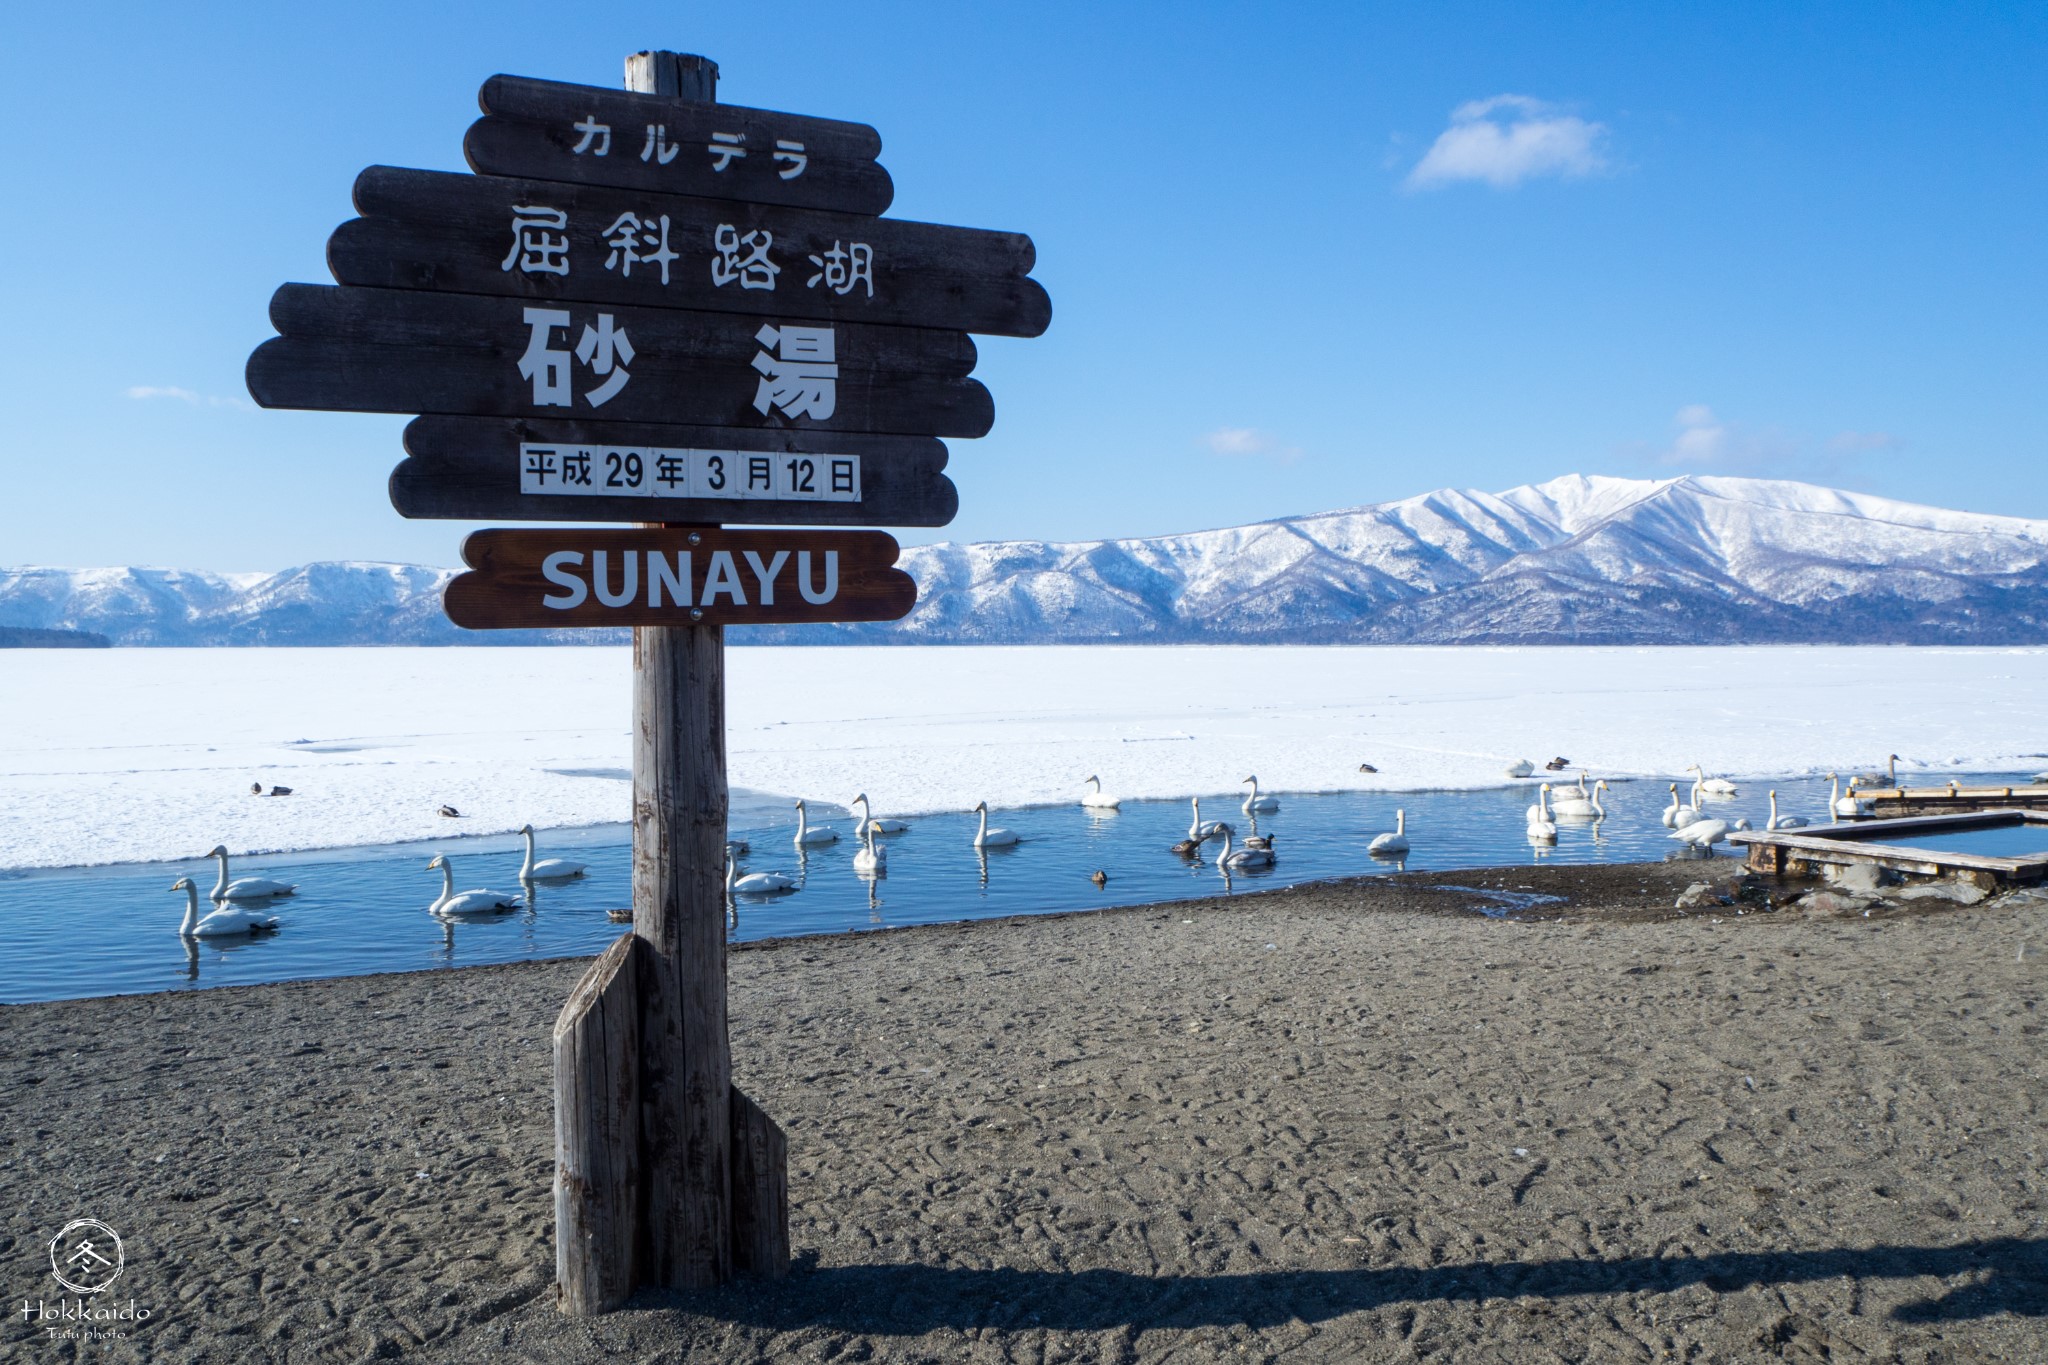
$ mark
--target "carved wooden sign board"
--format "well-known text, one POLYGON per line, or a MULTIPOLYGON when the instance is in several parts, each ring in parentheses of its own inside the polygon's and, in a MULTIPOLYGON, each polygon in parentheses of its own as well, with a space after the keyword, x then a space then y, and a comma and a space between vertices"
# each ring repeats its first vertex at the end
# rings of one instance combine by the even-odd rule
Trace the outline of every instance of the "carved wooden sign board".
POLYGON ((247 387, 262 406, 414 414, 388 489, 405 517, 636 524, 480 530, 469 536, 443 608, 468 629, 633 626, 633 925, 580 980, 554 1027, 557 1306, 572 1314, 610 1311, 642 1286, 706 1289, 741 1273, 780 1276, 788 1267, 787 1144, 779 1125, 734 1083, 727 1022, 725 882, 729 853, 723 626, 902 619, 917 600, 893 537, 866 527, 946 525, 959 506, 943 439, 985 435, 994 418, 970 333, 1037 336, 1051 319, 1028 237, 883 218, 894 192, 872 127, 715 103, 716 63, 657 50, 626 59, 628 91, 496 76, 464 144, 473 176, 372 166, 355 181, 356 211, 328 241, 334 285, 284 284, 270 302, 276 332, 248 360, 247 387))
MULTIPOLYGON (((287 284, 271 300, 276 337, 256 348, 246 378, 259 405, 420 415, 406 432, 406 458, 390 475, 391 501, 407 517, 773 526, 941 526, 953 518, 958 499, 941 439, 981 436, 994 422, 988 390, 970 376, 978 357, 969 333, 1034 337, 1050 320, 1050 299, 1031 275, 1036 253, 1028 236, 879 217, 894 197, 878 133, 860 124, 671 97, 497 75, 480 95, 483 116, 468 131, 469 176, 380 166, 363 170, 353 202, 360 216, 340 224, 327 246, 336 285, 287 284)), ((447 609, 458 624, 476 627, 626 623, 623 608, 535 616, 501 595, 550 556, 528 537, 489 542, 491 563, 456 581, 447 609), (504 554, 540 554, 514 575, 504 554)), ((720 598, 715 616, 724 623, 877 619, 884 603, 905 615, 914 601, 867 578, 879 542, 841 537, 837 553, 849 570, 838 606, 720 598)))

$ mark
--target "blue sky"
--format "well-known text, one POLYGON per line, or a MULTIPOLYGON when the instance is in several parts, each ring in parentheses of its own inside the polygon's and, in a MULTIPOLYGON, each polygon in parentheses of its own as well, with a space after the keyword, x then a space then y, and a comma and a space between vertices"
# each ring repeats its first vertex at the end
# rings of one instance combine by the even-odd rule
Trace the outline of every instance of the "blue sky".
POLYGON ((625 53, 652 45, 706 53, 721 63, 725 101, 865 121, 881 129, 899 216, 1030 232, 1056 311, 1045 337, 984 340, 979 374, 996 396, 996 431, 952 446, 963 511, 952 527, 904 539, 1149 535, 1396 498, 1444 485, 1498 489, 1576 471, 1643 476, 1709 471, 1803 478, 1967 509, 2046 517, 2048 8, 1959 4, 853 5, 389 4, 11 7, 0 23, 0 106, 11 129, 0 253, 13 266, 0 360, 10 490, 0 564, 151 564, 258 571, 326 557, 454 562, 463 524, 402 521, 384 498, 402 418, 254 410, 240 380, 279 282, 327 280, 322 253, 358 169, 373 162, 456 170, 479 83, 495 71, 615 85, 625 53))

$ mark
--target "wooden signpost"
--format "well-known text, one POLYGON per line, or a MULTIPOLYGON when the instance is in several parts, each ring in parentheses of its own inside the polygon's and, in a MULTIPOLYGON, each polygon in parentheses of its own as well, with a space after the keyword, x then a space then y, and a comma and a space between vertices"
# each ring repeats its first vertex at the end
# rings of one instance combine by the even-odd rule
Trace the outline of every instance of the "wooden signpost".
POLYGON ((464 541, 463 558, 473 571, 457 576, 446 588, 444 607, 452 622, 469 629, 712 625, 894 620, 908 614, 917 596, 915 581, 894 566, 900 548, 884 532, 760 531, 650 527, 632 530, 540 529, 478 531, 464 541))
POLYGON ((601 956, 571 994, 555 1026, 557 1277, 564 1312, 606 1312, 642 1286, 708 1288, 738 1273, 781 1276, 789 1261, 785 1140, 778 1125, 733 1084, 727 1027, 723 874, 727 828, 723 630, 728 625, 901 619, 916 603, 894 539, 878 531, 780 528, 944 525, 958 508, 941 437, 984 435, 994 416, 967 332, 1037 336, 1051 318, 1027 236, 877 218, 894 196, 872 127, 715 103, 716 65, 701 57, 650 51, 627 58, 627 91, 493 76, 465 142, 473 177, 373 166, 356 182, 357 211, 329 240, 337 287, 287 283, 271 301, 276 336, 250 356, 247 386, 262 406, 416 414, 389 486, 394 507, 409 517, 641 523, 638 527, 493 529, 471 534, 443 603, 450 620, 472 629, 633 626, 633 929, 601 956), (779 529, 727 531, 724 520, 779 529))
POLYGON ((636 188, 772 204, 826 208, 873 216, 885 212, 893 199, 892 180, 875 161, 881 150, 880 134, 867 125, 713 103, 668 91, 625 91, 499 75, 486 81, 478 98, 485 115, 468 131, 463 148, 472 169, 482 174, 636 188))
POLYGON ((816 433, 791 427, 743 429, 557 420, 422 416, 408 425, 403 439, 409 455, 390 476, 391 500, 403 516, 571 521, 746 522, 758 524, 944 526, 957 512, 958 492, 942 472, 949 458, 944 443, 933 438, 816 433))
POLYGON ((1050 299, 1029 274, 1036 258, 1029 237, 1019 234, 628 190, 372 166, 358 177, 353 196, 360 217, 341 224, 329 240, 328 265, 342 284, 781 315, 800 305, 804 316, 1024 336, 1038 336, 1050 320, 1050 299))

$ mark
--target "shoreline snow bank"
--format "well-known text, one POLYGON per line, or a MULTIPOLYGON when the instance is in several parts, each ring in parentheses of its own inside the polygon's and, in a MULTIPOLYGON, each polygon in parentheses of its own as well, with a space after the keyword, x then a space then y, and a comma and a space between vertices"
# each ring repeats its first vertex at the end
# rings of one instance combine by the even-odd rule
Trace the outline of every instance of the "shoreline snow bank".
MULTIPOLYGON (((1605 776, 1677 774, 1694 761, 1735 778, 1868 769, 1897 751, 1912 769, 2048 767, 2048 649, 1099 646, 950 648, 748 648, 728 652, 728 767, 733 787, 842 805, 863 790, 888 814, 1073 802, 1090 772, 1127 799, 1230 793, 1250 773, 1271 791, 1466 789, 1502 784, 1507 762, 1563 754, 1605 776)), ((0 651, 0 869, 185 859, 219 841, 239 852, 282 852, 619 822, 630 818, 629 652, 622 648, 0 651), (250 796, 257 781, 295 789, 287 799, 250 796), (464 812, 459 823, 435 814, 444 802, 464 812)))

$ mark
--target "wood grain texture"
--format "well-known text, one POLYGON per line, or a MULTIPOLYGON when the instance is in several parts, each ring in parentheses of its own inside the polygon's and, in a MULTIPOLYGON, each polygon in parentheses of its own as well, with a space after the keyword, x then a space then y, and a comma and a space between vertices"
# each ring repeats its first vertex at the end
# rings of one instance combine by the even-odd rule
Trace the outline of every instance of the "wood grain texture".
POLYGON ((773 1279, 785 1277, 789 1268, 787 1141, 780 1126, 736 1086, 731 1089, 731 1135, 733 1247, 734 1270, 740 1274, 773 1279))
POLYGON ((715 102, 719 69, 717 63, 697 54, 687 54, 664 50, 646 50, 628 56, 624 63, 625 88, 630 91, 676 98, 689 102, 715 102))
POLYGON ((778 624, 901 619, 916 605, 916 582, 894 566, 900 549, 893 537, 875 531, 721 530, 717 528, 655 527, 607 528, 499 528, 475 532, 464 541, 463 556, 472 571, 455 576, 444 591, 444 609, 453 623, 471 629, 778 624), (554 569, 575 579, 583 591, 547 576, 546 561, 555 554, 577 556, 554 569), (678 601, 675 586, 656 583, 653 560, 674 577, 690 600, 678 601), (819 596, 830 586, 830 600, 813 603, 802 594, 806 583, 819 596))
POLYGON ((600 955, 570 994, 553 1029, 556 1152, 555 1197, 558 1307, 575 1316, 606 1312, 624 1303, 637 1285, 636 1248, 641 1235, 642 1200, 639 990, 644 944, 629 932, 600 955))
POLYGON ((958 513, 958 490, 943 473, 949 456, 942 441, 920 437, 833 435, 789 428, 759 430, 431 416, 416 419, 406 427, 405 444, 410 455, 392 471, 388 487, 394 507, 406 517, 468 520, 595 521, 854 526, 944 526, 958 513), (521 493, 518 462, 520 444, 631 445, 677 449, 731 449, 782 454, 849 454, 861 457, 861 501, 854 503, 811 501, 772 502, 690 498, 561 496, 521 493))
POLYGON ((470 127, 463 143, 468 163, 476 172, 828 209, 871 216, 885 212, 894 196, 889 173, 876 162, 881 136, 869 125, 680 98, 500 75, 485 81, 478 99, 485 116, 470 127), (574 150, 585 135, 574 125, 588 119, 612 129, 607 153, 599 157, 595 138, 581 155, 574 150), (801 173, 783 179, 793 162, 776 160, 777 141, 801 142, 805 161, 801 173), (712 150, 718 133, 736 136, 747 155, 726 160, 722 171, 712 150), (647 156, 650 128, 662 129, 662 143, 647 156), (668 146, 678 150, 664 161, 668 146))
POLYGON ((633 880, 634 934, 645 941, 641 1023, 646 1205, 644 1283, 682 1289, 711 1287, 729 1280, 733 1270, 730 1077, 723 869, 728 804, 723 634, 716 624, 636 629, 633 650, 633 880))
POLYGON ((1051 319, 1050 299, 1029 275, 1036 251, 1027 235, 662 194, 374 166, 358 175, 353 200, 361 217, 342 223, 329 240, 328 265, 341 284, 742 312, 753 315, 887 323, 1019 336, 1042 334, 1051 319), (517 269, 512 226, 519 210, 536 206, 564 214, 563 252, 549 259, 567 272, 517 269), (774 266, 773 289, 749 288, 714 269, 727 263, 716 246, 722 227, 737 240, 755 233, 774 266), (663 267, 619 256, 606 235, 627 213, 651 223, 668 220, 658 239, 677 255, 663 267), (824 276, 830 253, 855 242, 871 252, 871 281, 838 293, 824 276))
POLYGON ((260 345, 247 362, 247 387, 261 406, 353 411, 552 418, 754 428, 798 427, 821 431, 972 437, 985 434, 993 422, 993 402, 982 384, 962 377, 973 364, 973 342, 962 333, 851 324, 832 325, 837 364, 831 413, 823 418, 757 406, 763 377, 752 362, 765 351, 757 332, 769 324, 750 316, 553 304, 569 321, 550 320, 546 348, 566 355, 569 403, 538 402, 536 380, 519 369, 535 331, 525 301, 418 292, 286 285, 273 300, 273 319, 286 333, 260 345), (590 401, 607 379, 573 355, 587 328, 600 327, 605 316, 633 347, 625 383, 598 405, 590 401))

